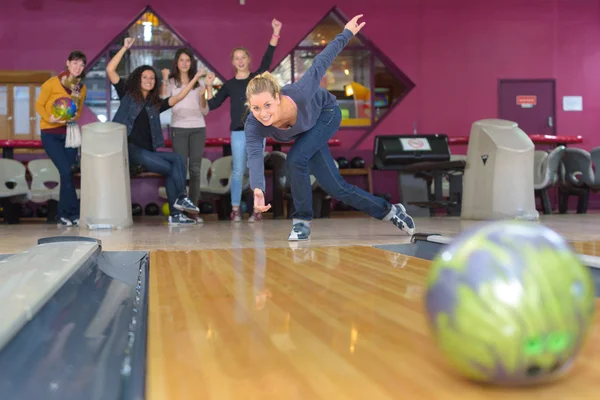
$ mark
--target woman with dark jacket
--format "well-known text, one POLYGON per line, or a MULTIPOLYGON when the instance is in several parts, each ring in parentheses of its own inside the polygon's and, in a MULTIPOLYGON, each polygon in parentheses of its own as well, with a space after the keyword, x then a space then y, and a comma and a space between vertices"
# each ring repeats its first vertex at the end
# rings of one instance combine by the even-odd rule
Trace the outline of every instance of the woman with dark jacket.
POLYGON ((128 143, 128 152, 130 163, 140 165, 148 171, 160 174, 165 176, 165 186, 167 194, 170 212, 169 225, 181 225, 196 224, 195 220, 185 216, 183 212, 198 214, 199 210, 187 196, 186 189, 186 169, 185 162, 179 154, 172 152, 159 152, 155 149, 165 146, 159 114, 169 109, 182 100, 192 89, 200 77, 200 73, 196 74, 178 94, 164 99, 160 99, 160 89, 156 83, 157 75, 153 67, 148 65, 144 65, 137 68, 131 73, 125 83, 115 71, 123 56, 134 43, 135 38, 126 38, 123 46, 107 65, 106 72, 120 99, 120 105, 112 121, 125 125, 127 129, 128 143))

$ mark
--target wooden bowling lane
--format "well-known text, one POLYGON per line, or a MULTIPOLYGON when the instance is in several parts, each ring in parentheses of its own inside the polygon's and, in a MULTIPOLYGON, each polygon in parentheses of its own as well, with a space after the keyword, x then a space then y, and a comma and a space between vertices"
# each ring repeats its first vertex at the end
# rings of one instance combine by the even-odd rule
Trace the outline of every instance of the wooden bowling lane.
POLYGON ((600 256, 600 241, 574 241, 570 243, 574 249, 577 253, 589 255, 594 256, 600 256))
POLYGON ((237 399, 411 399, 519 399, 597 399, 600 379, 600 319, 596 319, 593 332, 571 373, 562 381, 549 385, 526 389, 493 388, 471 383, 454 374, 435 347, 424 316, 422 298, 428 261, 369 247, 290 248, 186 251, 156 251, 151 253, 150 268, 147 398, 151 400, 208 399, 222 400, 237 399))

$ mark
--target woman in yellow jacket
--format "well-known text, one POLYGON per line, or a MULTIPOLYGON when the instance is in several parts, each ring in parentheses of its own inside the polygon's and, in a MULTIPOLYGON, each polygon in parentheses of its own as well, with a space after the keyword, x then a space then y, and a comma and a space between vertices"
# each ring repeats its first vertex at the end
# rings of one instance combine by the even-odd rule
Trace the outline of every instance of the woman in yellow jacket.
POLYGON ((60 198, 58 204, 57 217, 59 225, 70 226, 79 225, 80 207, 76 192, 71 167, 76 164, 77 148, 66 148, 65 145, 68 122, 75 121, 80 117, 87 91, 86 87, 83 82, 85 77, 84 71, 87 60, 85 54, 79 51, 73 51, 69 56, 66 62, 66 70, 48 80, 42 85, 41 90, 36 102, 36 110, 41 118, 40 127, 42 144, 46 152, 60 173, 60 198), (58 119, 52 112, 52 105, 58 98, 69 97, 77 104, 76 114, 70 121, 58 119))

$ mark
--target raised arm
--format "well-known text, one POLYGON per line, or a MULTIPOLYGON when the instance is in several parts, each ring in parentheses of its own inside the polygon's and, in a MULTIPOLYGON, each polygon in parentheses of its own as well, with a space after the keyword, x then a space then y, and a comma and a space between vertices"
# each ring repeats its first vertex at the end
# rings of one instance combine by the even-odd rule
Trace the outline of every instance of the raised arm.
POLYGON ((166 68, 165 68, 161 70, 162 78, 162 82, 160 92, 160 97, 164 99, 170 96, 171 96, 171 91, 169 87, 169 80, 170 70, 166 68))
POLYGON ((273 19, 272 24, 273 31, 269 45, 267 49, 262 58, 261 63, 256 73, 259 74, 268 71, 272 62, 275 49, 279 41, 282 24, 279 20, 273 19))
POLYGON ((199 90, 200 102, 200 107, 202 115, 206 116, 209 112, 209 109, 207 101, 205 95, 206 97, 206 87, 204 87, 201 83, 201 90, 199 90))
POLYGON ((107 65, 106 68, 107 75, 110 81, 113 85, 118 83, 120 81, 120 77, 116 71, 118 65, 121 61, 124 55, 129 48, 134 44, 135 38, 125 38, 123 47, 117 53, 110 61, 107 65))
POLYGON ((279 39, 282 26, 281 22, 274 18, 272 21, 272 25, 273 33, 271 39, 269 43, 271 46, 276 47, 279 39))
MULTIPOLYGON (((205 116, 209 113, 209 109, 208 104, 206 98, 206 88, 205 81, 199 81, 199 88, 198 92, 200 104, 200 109, 203 116, 205 116)), ((200 73, 201 77, 207 77, 208 75, 206 67, 202 67, 200 73)))
POLYGON ((193 88, 195 84, 203 74, 203 70, 199 70, 195 75, 188 83, 177 95, 169 97, 168 104, 172 107, 185 98, 185 97, 193 88))
POLYGON ((343 31, 339 34, 331 41, 327 45, 324 50, 315 57, 311 66, 296 84, 305 91, 316 92, 320 85, 321 80, 334 60, 354 35, 360 31, 365 24, 363 21, 360 25, 356 22, 363 14, 354 17, 347 23, 343 31))
POLYGON ((224 101, 229 97, 229 92, 227 86, 227 82, 222 86, 220 90, 217 91, 216 96, 213 95, 213 83, 216 75, 212 72, 208 73, 206 79, 207 91, 207 97, 209 109, 213 110, 221 106, 224 101))

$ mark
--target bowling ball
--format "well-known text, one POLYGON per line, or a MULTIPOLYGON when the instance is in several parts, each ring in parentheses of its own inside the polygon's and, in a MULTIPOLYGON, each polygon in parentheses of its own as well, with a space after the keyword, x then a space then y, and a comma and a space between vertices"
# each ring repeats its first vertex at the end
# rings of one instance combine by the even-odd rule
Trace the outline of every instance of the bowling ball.
POLYGON ((20 216, 23 217, 28 218, 33 217, 34 213, 34 212, 33 208, 28 205, 21 205, 20 216))
POLYGON ((45 205, 41 205, 37 208, 36 213, 37 217, 42 218, 46 218, 48 215, 48 207, 45 205))
POLYGON ((346 157, 339 157, 335 160, 338 162, 338 168, 340 169, 344 169, 349 168, 350 163, 349 162, 346 157))
POLYGON ((141 216, 143 212, 143 210, 141 205, 137 203, 133 203, 132 206, 132 216, 141 216))
POLYGON ((143 173, 143 169, 141 165, 130 165, 130 176, 137 176, 143 173))
POLYGON ((273 159, 271 158, 267 158, 265 161, 264 165, 264 169, 267 170, 272 170, 273 168, 273 159))
POLYGON ((170 214, 170 210, 168 202, 164 202, 162 206, 162 214, 165 216, 169 216, 170 214))
POLYGON ((582 264, 564 239, 552 230, 540 224, 512 221, 500 221, 477 227, 461 235, 442 250, 433 261, 429 274, 425 297, 425 302, 431 329, 442 353, 460 373, 473 380, 500 385, 526 385, 551 381, 569 371, 590 330, 595 310, 593 281, 589 270, 582 264))
POLYGON ((392 197, 390 193, 375 193, 374 196, 383 198, 384 199, 389 202, 390 202, 392 197))
POLYGON ((200 211, 200 213, 205 214, 210 214, 214 213, 214 208, 212 203, 208 202, 201 202, 199 207, 200 211))
POLYGON ((51 108, 51 111, 54 116, 62 120, 69 120, 73 118, 76 114, 77 110, 77 105, 71 98, 67 97, 63 97, 54 101, 51 108))
POLYGON ((365 162, 363 158, 361 157, 355 157, 351 160, 350 164, 351 168, 360 169, 366 168, 365 167, 365 162))
POLYGON ((159 215, 159 208, 157 204, 155 203, 148 203, 145 208, 145 214, 149 216, 155 216, 159 215))

